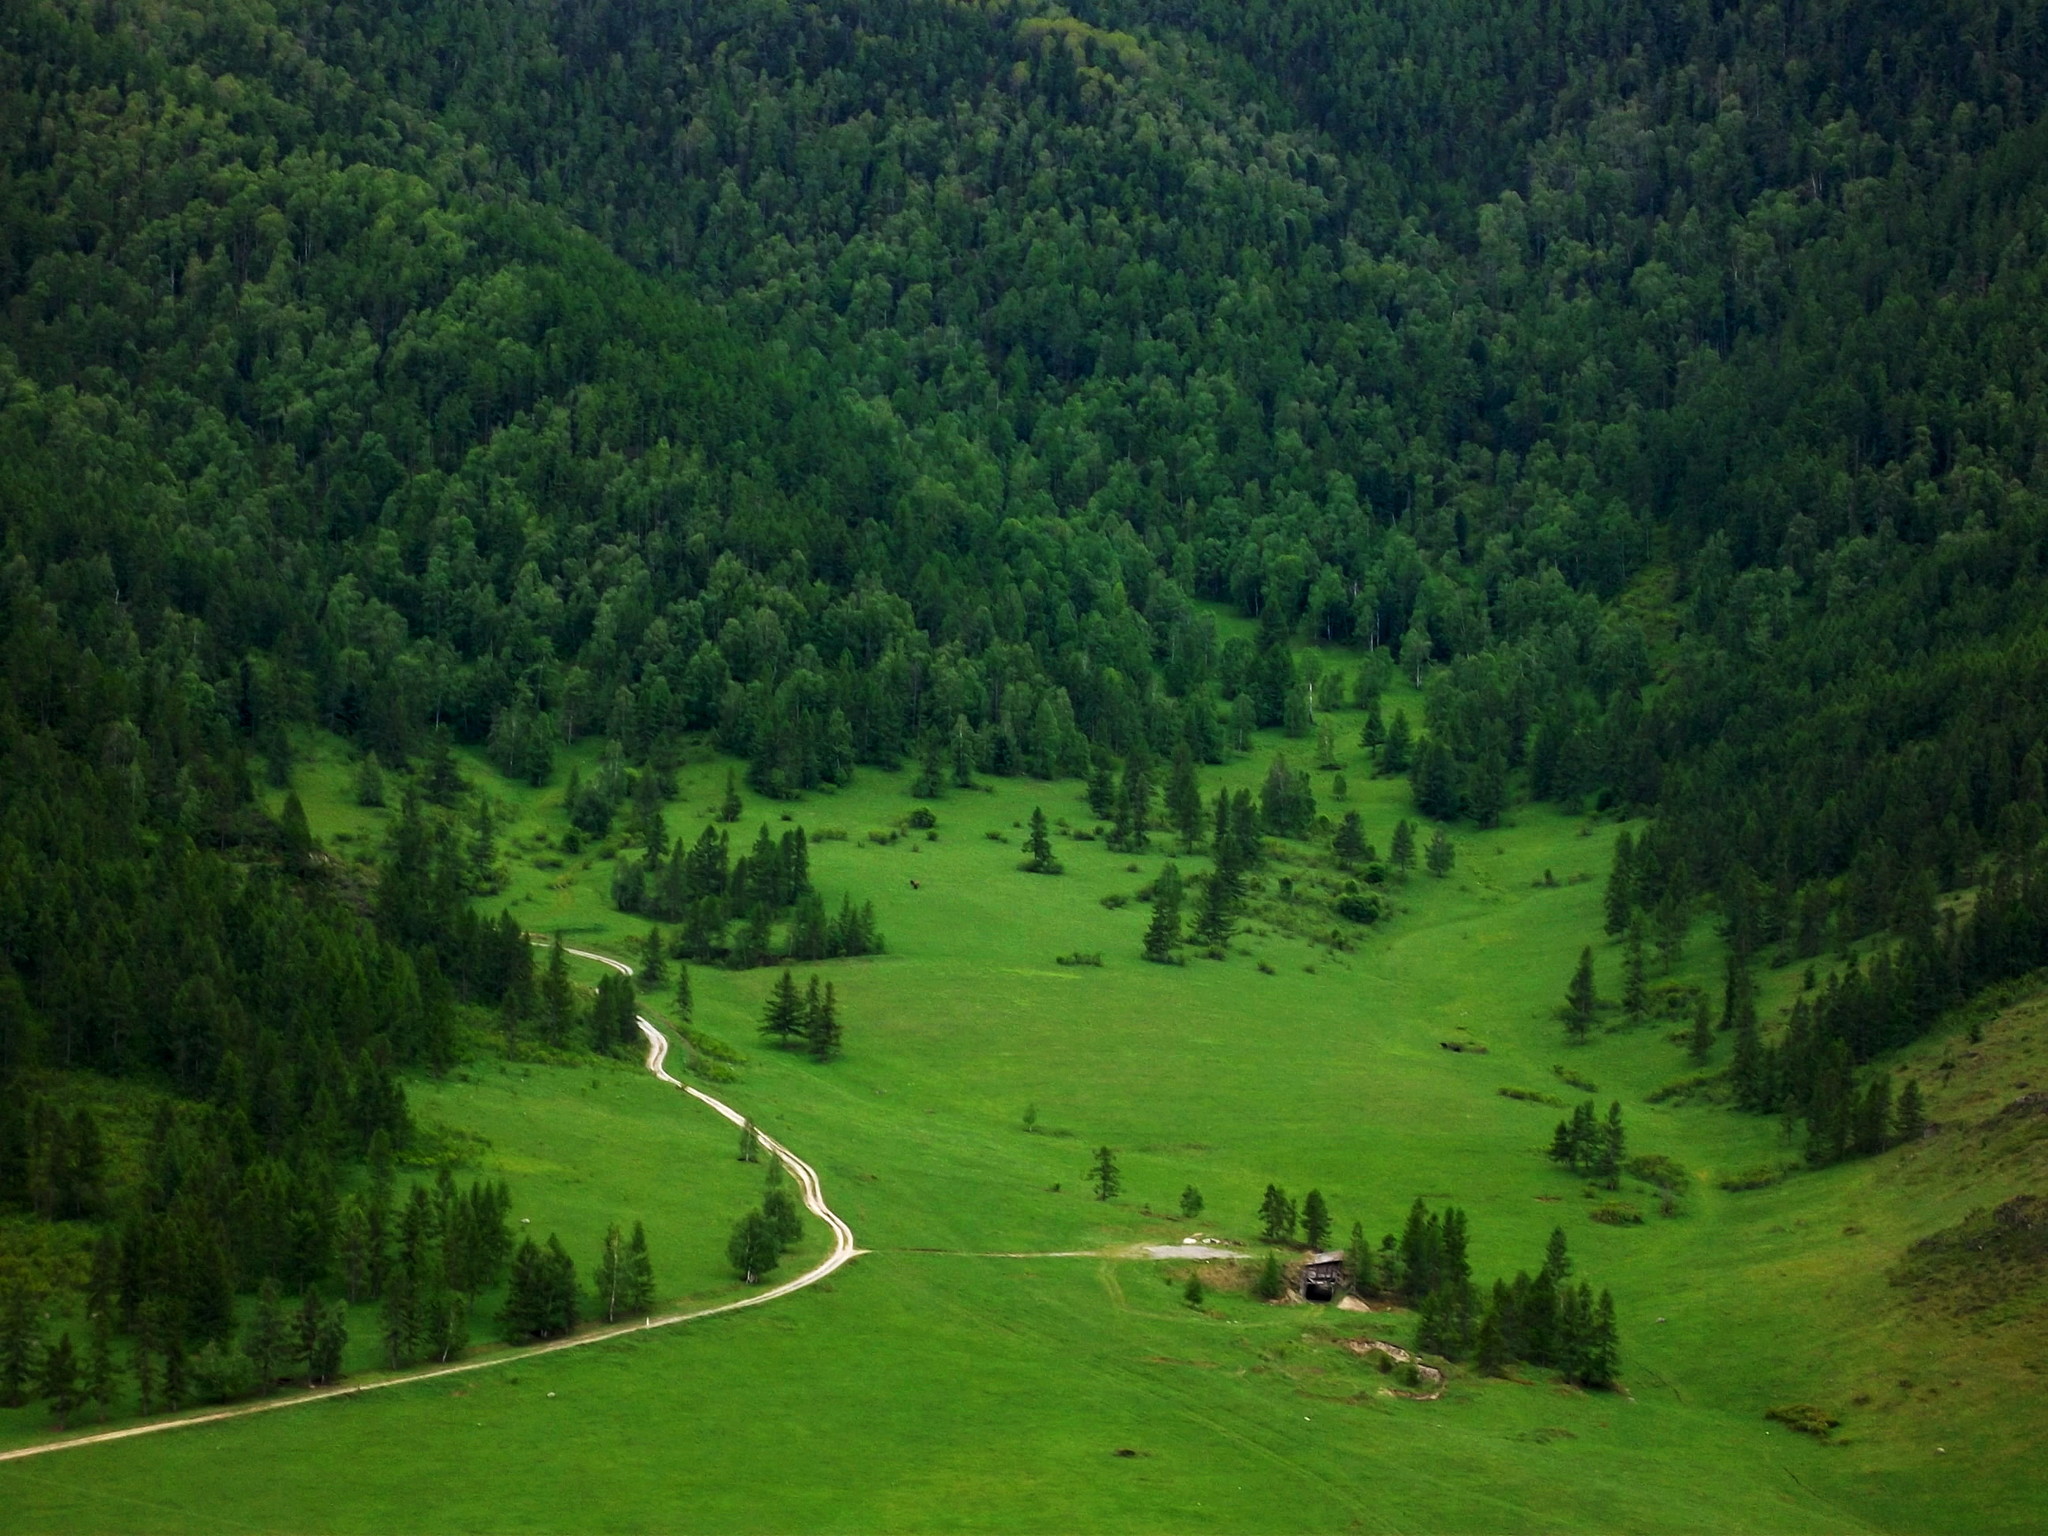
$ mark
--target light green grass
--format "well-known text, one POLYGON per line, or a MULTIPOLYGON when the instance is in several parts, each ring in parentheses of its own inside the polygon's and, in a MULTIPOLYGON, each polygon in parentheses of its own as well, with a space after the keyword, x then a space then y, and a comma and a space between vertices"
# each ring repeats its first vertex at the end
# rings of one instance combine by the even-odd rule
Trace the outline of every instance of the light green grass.
MULTIPOLYGON (((743 847, 763 817, 851 834, 812 846, 816 884, 874 901, 890 953, 816 968, 839 985, 847 1058, 828 1067, 757 1047, 753 1024, 773 972, 694 971, 698 1024, 748 1053, 738 1081, 716 1089, 809 1159, 869 1254, 827 1284, 766 1309, 436 1385, 0 1469, 12 1496, 0 1525, 27 1527, 930 1529, 1810 1530, 2024 1528, 2045 1495, 2023 1370, 1955 1368, 1936 1399, 1874 1389, 1969 1347, 1956 1323, 1909 1313, 1881 1276, 1898 1249, 2029 1170, 1917 1177, 1898 1154, 1738 1196, 1713 1180, 1757 1162, 1794 1159, 1776 1124, 1707 1106, 1646 1106, 1645 1093, 1693 1070, 1661 1026, 1608 1032, 1571 1051, 1551 1015, 1581 944, 1596 935, 1613 827, 1524 806, 1502 832, 1460 831, 1457 873, 1398 887, 1396 915, 1338 955, 1253 924, 1228 962, 1151 967, 1136 957, 1149 908, 1099 904, 1150 880, 1161 862, 1061 840, 1065 877, 1019 874, 1021 824, 1034 807, 1092 826, 1076 785, 1010 781, 937 801, 939 840, 866 843, 912 808, 906 770, 784 807, 750 799, 733 837, 743 847), (1267 1181, 1325 1192, 1340 1226, 1393 1231, 1417 1194, 1466 1207, 1481 1281, 1536 1263, 1552 1224, 1564 1225, 1581 1275, 1613 1290, 1622 1316, 1625 1394, 1459 1379, 1438 1403, 1391 1402, 1356 1359, 1308 1336, 1331 1330, 1409 1337, 1413 1321, 1219 1300, 1209 1317, 1184 1308, 1157 1265, 956 1256, 1175 1239, 1194 1230, 1245 1238, 1267 1181), (1502 1085, 1576 1096, 1551 1074, 1561 1062, 1625 1103, 1633 1151, 1669 1154, 1695 1176, 1679 1213, 1622 1230, 1589 1222, 1589 1194, 1541 1155, 1559 1111, 1500 1097, 1502 1085), (1765 1407, 1819 1401, 1846 1419, 1837 1445, 1818 1445, 1763 1421, 1765 1407), (1105 1206, 1084 1192, 1088 1153, 1101 1143, 1119 1149, 1126 1195, 1105 1206), (1166 1215, 1188 1182, 1210 1202, 1200 1222, 1166 1215), (1054 965, 1074 949, 1104 953, 1101 969, 1054 965), (1442 1051, 1446 1038, 1485 1043, 1488 1055, 1442 1051)), ((729 1132, 699 1107, 609 1073, 594 1092, 476 1063, 469 1083, 415 1086, 420 1114, 485 1133, 521 1197, 585 1258, 606 1219, 645 1215, 665 1281, 709 1295, 726 1227, 759 1175, 732 1162, 729 1132)), ((602 861, 540 868, 529 844, 504 895, 526 926, 618 951, 644 929, 608 909, 602 861)), ((310 763, 299 780, 316 827, 373 836, 382 815, 344 805, 345 765, 310 763)), ((1350 797, 1383 850, 1408 794, 1352 763, 1350 797)), ((724 762, 689 764, 670 831, 693 838, 722 790, 724 762)), ((560 832, 559 786, 528 792, 470 767, 532 829, 560 832)), ((1276 737, 1204 782, 1256 785, 1276 737)), ((1702 926, 1680 976, 1712 983, 1719 958, 1702 926)), ((1603 991, 1618 990, 1618 950, 1598 946, 1603 991)), ((1796 978, 1769 976, 1766 1006, 1785 1003, 1796 978)))

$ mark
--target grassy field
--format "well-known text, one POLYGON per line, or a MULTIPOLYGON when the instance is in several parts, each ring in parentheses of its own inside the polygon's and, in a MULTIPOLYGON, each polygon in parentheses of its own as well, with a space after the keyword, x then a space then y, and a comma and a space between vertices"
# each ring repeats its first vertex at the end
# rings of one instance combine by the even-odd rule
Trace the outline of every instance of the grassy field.
MULTIPOLYGON (((1552 1015, 1580 946, 1595 936, 1614 824, 1521 807, 1501 832, 1459 830, 1456 872, 1399 885, 1393 917, 1333 948, 1270 888, 1228 961, 1157 967, 1137 958, 1148 906, 1102 904, 1153 879, 1166 849, 1135 859, 1062 838, 1063 877, 1017 872, 1030 811, 1092 827, 1077 784, 1002 780, 937 801, 937 840, 870 841, 910 811, 907 769, 785 807, 749 798, 734 844, 787 815, 810 831, 816 884, 874 901, 889 953, 816 967, 839 985, 847 1056, 829 1067, 758 1048, 753 1025, 774 972, 694 971, 697 1026, 745 1052, 737 1080, 715 1090, 812 1161, 869 1254, 827 1283, 765 1309, 434 1384, 0 1467, 0 1527, 921 1529, 1842 1530, 2019 1529, 2039 1518, 2039 1340, 1908 1302, 1883 1276, 1906 1243, 2034 1181, 2036 1162, 1971 1154, 1963 1136, 1741 1194, 1715 1187, 1733 1171, 1797 1159, 1777 1123, 1645 1096, 1693 1070, 1660 1023, 1568 1048, 1552 1015), (1266 1182, 1325 1193, 1342 1231, 1394 1231, 1417 1195, 1469 1210, 1478 1279, 1535 1267, 1553 1224, 1567 1230, 1579 1274, 1613 1290, 1623 1323, 1623 1393, 1459 1377, 1439 1402, 1400 1402, 1335 1338, 1412 1336, 1412 1321, 1218 1296, 1199 1313, 1180 1301, 1177 1264, 991 1256, 1215 1235, 1246 1240, 1266 1182), (1635 1185, 1643 1226, 1596 1225, 1591 1194, 1541 1155, 1560 1109, 1501 1096, 1510 1087, 1575 1100, 1560 1065, 1624 1104, 1634 1151, 1672 1156, 1692 1177, 1672 1216, 1635 1185), (1845 1422, 1827 1445, 1764 1420, 1769 1406, 1821 1404, 1845 1422), (1101 1204, 1085 1188, 1089 1152, 1106 1143, 1123 1162, 1124 1197, 1101 1204), (1176 1214, 1186 1184, 1208 1200, 1197 1222, 1176 1214), (1055 964, 1075 950, 1103 954, 1100 968, 1055 964)), ((488 1139, 477 1163, 513 1180, 519 1210, 589 1263, 606 1220, 645 1218, 665 1295, 719 1294, 725 1230, 759 1187, 721 1120, 626 1068, 505 1067, 486 1056, 446 1083, 413 1086, 419 1118, 488 1139)), ((643 930, 608 909, 609 864, 561 852, 560 784, 530 792, 468 764, 512 814, 508 900, 524 925, 618 953, 643 930)), ((1922 1046, 1936 1117, 1981 1118, 2035 1069, 2042 1019, 2027 1005, 1994 1019, 1980 1047, 1941 1039, 1922 1046)), ((342 852, 373 847, 384 815, 350 803, 348 767, 330 744, 297 781, 315 825, 342 852)), ((1348 747, 1350 798, 1321 809, 1357 808, 1380 849, 1409 805, 1405 784, 1370 780, 1348 747)), ((685 767, 670 830, 688 840, 711 815, 728 765, 702 757, 685 767)), ((1702 924, 1675 979, 1710 983, 1719 954, 1702 924)), ((1278 738, 1204 782, 1256 785, 1278 738)), ((1619 990, 1619 951, 1599 947, 1603 991, 1619 990)), ((1796 975, 1768 976, 1766 1007, 1789 1002, 1796 975)))

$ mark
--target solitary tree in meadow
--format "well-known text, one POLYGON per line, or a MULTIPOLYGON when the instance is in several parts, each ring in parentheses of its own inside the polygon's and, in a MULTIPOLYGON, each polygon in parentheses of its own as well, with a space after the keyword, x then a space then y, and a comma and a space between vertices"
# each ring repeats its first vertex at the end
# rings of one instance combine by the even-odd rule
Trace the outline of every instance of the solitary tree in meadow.
POLYGON ((1588 1036, 1597 1005, 1591 948, 1585 946, 1568 988, 1563 1012, 1568 1035, 1574 1043, 1583 1043, 1588 1036))
POLYGON ((1456 851, 1454 843, 1442 829, 1438 828, 1434 832, 1426 853, 1426 861, 1429 872, 1437 878, 1447 878, 1455 866, 1456 851))
POLYGON ((1397 823, 1391 838, 1389 857, 1395 868, 1405 876, 1414 866, 1416 854, 1414 829, 1411 822, 1402 817, 1397 823))
POLYGON ((1113 1148, 1105 1145, 1097 1150, 1091 1168, 1091 1177, 1098 1201, 1106 1202, 1115 1197, 1121 1192, 1121 1179, 1113 1148))
POLYGON ((1199 1190, 1190 1185, 1185 1187, 1180 1196, 1179 1207, 1184 1218, 1192 1219, 1200 1215, 1204 1207, 1204 1200, 1199 1190))
POLYGON ((1056 875, 1063 872, 1063 867, 1054 855, 1046 818, 1041 808, 1034 806, 1026 843, 1027 858, 1023 866, 1025 872, 1047 875, 1056 875))
POLYGON ((728 1243, 728 1260, 736 1276, 749 1284, 753 1284, 773 1270, 779 1261, 780 1250, 775 1233, 768 1218, 760 1210, 750 1210, 736 1223, 728 1243))
POLYGON ((803 998, 799 992, 789 969, 785 967, 764 1005, 761 1032, 779 1044, 789 1045, 797 1041, 805 1034, 806 1019, 803 998))

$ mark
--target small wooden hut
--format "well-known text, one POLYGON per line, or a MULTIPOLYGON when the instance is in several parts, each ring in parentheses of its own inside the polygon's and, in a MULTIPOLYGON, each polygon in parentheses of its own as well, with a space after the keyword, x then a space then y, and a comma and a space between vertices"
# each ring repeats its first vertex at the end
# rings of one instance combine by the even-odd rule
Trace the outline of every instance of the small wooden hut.
POLYGON ((1302 1268, 1300 1278, 1301 1293, 1306 1301, 1326 1302, 1332 1300, 1345 1286, 1345 1254, 1340 1251, 1310 1253, 1302 1268))

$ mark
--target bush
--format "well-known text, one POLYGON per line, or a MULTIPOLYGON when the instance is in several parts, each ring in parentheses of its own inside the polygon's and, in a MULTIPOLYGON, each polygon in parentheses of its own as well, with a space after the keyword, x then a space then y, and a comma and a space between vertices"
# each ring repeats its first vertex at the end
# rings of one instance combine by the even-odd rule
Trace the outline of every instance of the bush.
POLYGON ((1111 893, 1100 898, 1101 905, 1110 910, 1118 910, 1129 904, 1130 897, 1122 893, 1111 893))
POLYGON ((1551 1094, 1517 1087, 1504 1086, 1497 1090, 1498 1094, 1509 1099, 1554 1107, 1562 1107, 1563 1101, 1551 1094))
POLYGON ((1675 1191, 1685 1188, 1689 1181, 1685 1171, 1674 1159, 1658 1154, 1645 1154, 1629 1159, 1625 1165, 1625 1171, 1631 1176, 1666 1190, 1675 1191))
POLYGON ((906 819, 909 827, 920 830, 927 830, 937 826, 937 818, 929 808, 920 806, 912 810, 906 819))
POLYGON ((1253 1293, 1262 1300, 1271 1301, 1279 1300, 1285 1293, 1286 1283, 1277 1253, 1269 1250, 1264 1264, 1253 1283, 1253 1293))
POLYGON ((1725 1191, 1738 1192, 1769 1187, 1780 1182, 1784 1176, 1782 1168, 1772 1165, 1755 1165, 1749 1168, 1725 1177, 1718 1181, 1718 1187, 1725 1191))
POLYGON ((1360 893, 1339 896, 1333 905, 1336 914, 1350 921, 1362 924, 1376 923, 1384 913, 1384 902, 1375 895, 1360 893))
POLYGON ((1841 1421, 1822 1409, 1810 1404, 1792 1404, 1773 1407, 1765 1412, 1766 1420, 1781 1423, 1797 1432, 1811 1435, 1825 1440, 1841 1421))
POLYGON ((1597 1207, 1589 1213, 1590 1219, 1603 1224, 1621 1226, 1642 1224, 1644 1220, 1643 1214, 1637 1207, 1622 1201, 1608 1201, 1597 1207))
POLYGON ((1087 966, 1100 967, 1103 963, 1101 952, 1091 953, 1076 951, 1069 954, 1056 957, 1055 963, 1062 966, 1087 966))

